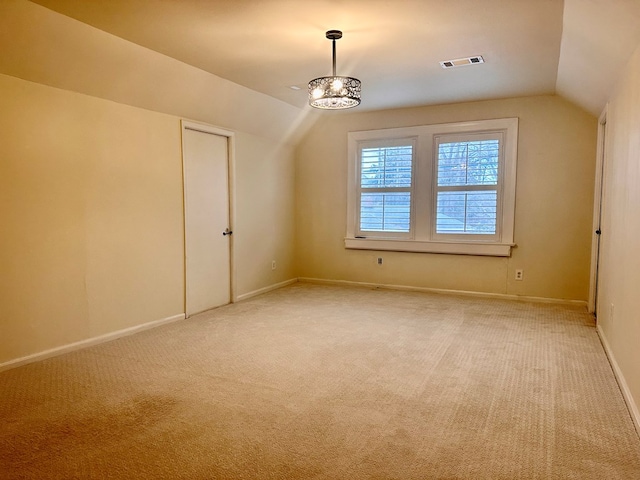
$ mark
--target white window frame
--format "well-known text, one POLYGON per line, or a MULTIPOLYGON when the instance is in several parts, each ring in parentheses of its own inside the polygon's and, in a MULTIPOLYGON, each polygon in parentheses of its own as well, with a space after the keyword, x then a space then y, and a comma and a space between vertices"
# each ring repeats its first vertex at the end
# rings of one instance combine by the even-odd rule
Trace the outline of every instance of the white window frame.
POLYGON ((497 256, 509 256, 514 243, 518 125, 518 117, 488 120, 353 132, 348 133, 347 233, 345 239, 345 248, 350 249, 379 250, 497 256), (473 134, 497 134, 502 135, 499 171, 497 228, 496 235, 448 235, 435 233, 435 210, 437 163, 436 138, 473 134), (396 235, 391 232, 360 232, 360 151, 363 146, 383 146, 390 141, 394 143, 401 139, 415 141, 412 186, 411 223, 410 232, 396 235))
POLYGON ((498 140, 500 149, 498 160, 498 180, 496 185, 462 185, 453 187, 465 191, 480 191, 489 188, 497 191, 496 233, 492 234, 455 234, 437 233, 436 228, 436 222, 432 222, 432 239, 442 241, 465 242, 471 239, 475 242, 485 241, 486 242, 493 242, 500 241, 500 233, 502 221, 502 202, 504 165, 505 161, 504 148, 504 132, 500 131, 491 131, 493 132, 473 133, 457 133, 453 135, 434 135, 434 160, 432 165, 434 178, 432 202, 431 205, 432 211, 435 211, 439 192, 449 190, 451 187, 442 187, 437 184, 439 152, 439 146, 441 143, 477 141, 480 140, 498 140))
MULTIPOLYGON (((364 140, 358 143, 358 147, 356 151, 357 159, 355 163, 357 181, 356 183, 358 206, 355 213, 356 217, 355 227, 356 225, 355 238, 371 236, 371 232, 365 232, 360 230, 360 199, 362 193, 372 193, 393 192, 398 190, 409 193, 412 199, 415 194, 415 161, 417 149, 417 137, 390 138, 386 138, 381 140, 370 141, 364 140), (390 147, 405 146, 409 144, 412 148, 412 179, 410 187, 399 187, 361 188, 361 153, 363 149, 370 147, 390 147)), ((379 231, 375 233, 376 238, 409 239, 413 238, 410 232, 379 231)), ((414 225, 414 213, 412 208, 410 219, 410 224, 414 225)))

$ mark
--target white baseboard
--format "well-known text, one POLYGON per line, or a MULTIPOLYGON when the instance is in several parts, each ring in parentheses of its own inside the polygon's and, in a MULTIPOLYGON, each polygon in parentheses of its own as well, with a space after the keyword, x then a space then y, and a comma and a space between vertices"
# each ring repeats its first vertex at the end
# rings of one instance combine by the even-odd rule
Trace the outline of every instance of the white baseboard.
POLYGON ((237 296, 235 301, 237 302, 245 300, 270 291, 278 289, 283 287, 297 282, 298 280, 297 278, 293 278, 288 280, 259 289, 237 296))
POLYGON ((558 299, 542 297, 526 296, 480 292, 460 290, 443 289, 398 285, 378 284, 374 283, 339 280, 334 280, 301 277, 297 280, 303 282, 320 284, 353 286, 394 290, 460 295, 511 300, 526 301, 542 303, 548 303, 569 305, 574 306, 587 307, 587 302, 580 300, 558 299))
POLYGON ((631 417, 634 423, 637 432, 640 436, 640 412, 638 404, 634 399, 629 388, 625 378, 617 362, 604 333, 602 330, 600 325, 597 325, 597 332, 613 371, 628 408, 631 417))
POLYGON ((67 353, 113 340, 130 335, 165 324, 185 319, 185 314, 183 313, 161 319, 138 325, 99 336, 90 338, 37 353, 5 362, 0 364, 0 372, 6 370, 67 353))

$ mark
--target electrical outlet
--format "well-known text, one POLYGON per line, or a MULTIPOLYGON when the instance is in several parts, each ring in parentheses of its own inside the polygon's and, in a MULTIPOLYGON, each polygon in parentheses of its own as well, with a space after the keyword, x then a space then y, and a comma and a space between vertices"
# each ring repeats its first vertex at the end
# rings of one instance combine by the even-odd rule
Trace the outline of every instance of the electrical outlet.
POLYGON ((274 260, 272 260, 271 266, 272 270, 275 270, 276 268, 276 261, 274 260))
POLYGON ((523 279, 523 269, 516 269, 515 272, 515 280, 518 281, 522 281, 523 279))
POLYGON ((383 263, 383 259, 382 257, 378 257, 377 259, 377 263, 378 265, 382 265, 383 263))

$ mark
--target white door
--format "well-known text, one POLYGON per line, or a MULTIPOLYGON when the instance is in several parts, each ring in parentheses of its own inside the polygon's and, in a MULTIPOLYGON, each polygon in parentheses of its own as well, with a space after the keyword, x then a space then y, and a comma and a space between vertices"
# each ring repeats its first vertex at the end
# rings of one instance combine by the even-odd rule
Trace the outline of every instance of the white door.
POLYGON ((599 119, 595 185, 594 200, 594 213, 591 262, 590 285, 588 308, 597 318, 598 310, 598 303, 600 275, 600 254, 602 238, 602 211, 606 193, 605 188, 606 139, 607 133, 607 109, 606 106, 599 119))
POLYGON ((228 137, 201 130, 197 130, 185 123, 183 127, 183 157, 184 173, 186 284, 185 307, 187 316, 229 303, 231 294, 230 285, 230 247, 229 160, 228 137))

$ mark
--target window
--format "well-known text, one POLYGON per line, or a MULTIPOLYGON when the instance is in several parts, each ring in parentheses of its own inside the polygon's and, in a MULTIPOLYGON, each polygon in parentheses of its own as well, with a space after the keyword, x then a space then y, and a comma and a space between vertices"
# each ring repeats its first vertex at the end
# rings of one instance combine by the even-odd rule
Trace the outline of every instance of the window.
POLYGON ((347 236, 345 242, 346 248, 508 256, 513 243, 518 119, 505 119, 349 133, 349 176, 347 236))
POLYGON ((360 180, 360 229, 364 231, 375 232, 379 235, 390 233, 392 237, 397 237, 401 234, 410 232, 411 220, 412 175, 414 152, 414 145, 412 140, 399 140, 395 141, 375 142, 368 146, 364 142, 359 150, 360 180))

